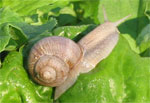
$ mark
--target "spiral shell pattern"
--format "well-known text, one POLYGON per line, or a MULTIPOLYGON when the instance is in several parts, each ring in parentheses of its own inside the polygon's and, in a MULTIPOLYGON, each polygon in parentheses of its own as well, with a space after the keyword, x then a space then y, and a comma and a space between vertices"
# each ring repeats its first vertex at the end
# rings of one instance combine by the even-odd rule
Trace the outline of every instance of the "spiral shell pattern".
POLYGON ((67 77, 69 72, 80 59, 82 55, 82 51, 78 45, 73 41, 64 37, 52 36, 53 37, 48 37, 41 40, 36 43, 32 48, 29 55, 29 60, 28 64, 29 72, 35 81, 36 81, 40 84, 48 86, 55 87, 60 85, 65 81, 67 77))

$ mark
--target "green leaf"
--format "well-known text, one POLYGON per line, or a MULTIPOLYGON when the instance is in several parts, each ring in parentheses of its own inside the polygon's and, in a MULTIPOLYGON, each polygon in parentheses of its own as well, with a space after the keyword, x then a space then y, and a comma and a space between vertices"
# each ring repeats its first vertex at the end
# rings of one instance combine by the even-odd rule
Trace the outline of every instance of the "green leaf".
POLYGON ((62 1, 56 1, 56 2, 49 5, 44 5, 44 6, 37 9, 36 13, 30 16, 25 17, 25 21, 34 25, 43 24, 41 23, 46 23, 49 19, 49 17, 56 17, 60 20, 58 20, 60 25, 65 25, 76 23, 76 19, 78 18, 75 18, 76 14, 75 15, 74 7, 72 3, 69 2, 73 1, 77 1, 75 0, 66 0, 62 1))
POLYGON ((19 47, 25 43, 26 43, 27 39, 26 35, 25 35, 20 31, 22 30, 16 29, 18 28, 10 24, 5 24, 7 25, 0 25, 0 52, 4 51, 5 50, 14 50, 18 47, 19 47))
POLYGON ((150 24, 148 24, 141 32, 137 38, 137 40, 136 40, 138 45, 139 45, 141 53, 142 51, 143 53, 146 49, 150 48, 150 24))
POLYGON ((150 1, 146 2, 146 5, 145 14, 149 19, 150 21, 150 2, 148 2, 150 1))
POLYGON ((99 24, 98 17, 98 6, 100 2, 100 0, 96 0, 90 1, 92 0, 80 0, 79 2, 75 2, 75 10, 77 14, 77 16, 80 16, 78 18, 84 23, 82 24, 94 23, 99 24))
POLYGON ((131 50, 126 40, 121 36, 119 42, 113 51, 109 56, 108 58, 107 58, 97 65, 95 69, 89 73, 80 75, 80 76, 74 86, 72 86, 64 95, 63 94, 59 100, 61 102, 91 102, 98 103, 96 102, 109 103, 115 103, 126 102, 124 103, 131 102, 138 103, 150 101, 150 93, 149 95, 150 90, 149 85, 150 67, 150 58, 142 58, 131 50))
POLYGON ((36 84, 34 84, 30 81, 24 68, 23 67, 23 60, 22 55, 18 52, 12 52, 8 54, 8 55, 5 59, 0 70, 0 102, 5 102, 10 103, 14 102, 19 103, 23 102, 26 103, 32 102, 30 103, 37 103, 41 102, 48 103, 52 102, 51 97, 52 90, 50 87, 46 87, 40 86, 36 84))
POLYGON ((72 4, 68 5, 68 6, 63 8, 59 11, 58 22, 60 26, 63 25, 70 25, 68 24, 72 25, 76 24, 77 20, 75 10, 74 12, 74 8, 73 4, 72 4))
POLYGON ((70 3, 68 2, 75 1, 79 1, 77 0, 65 0, 60 2, 59 0, 20 0, 22 1, 18 0, 12 0, 14 1, 8 0, 1 0, 0 3, 0 7, 4 8, 5 7, 10 7, 13 11, 17 12, 20 16, 26 16, 34 14, 39 10, 45 13, 49 12, 52 9, 58 7, 63 7, 67 5, 68 4, 70 3))
MULTIPOLYGON (((36 26, 30 25, 24 22, 17 22, 13 19, 9 19, 11 20, 7 21, 8 19, 4 20, 6 19, 1 19, 1 23, 3 23, 3 24, 0 25, 0 52, 5 51, 3 50, 7 50, 9 51, 14 50, 24 44, 29 40, 26 39, 30 39, 34 38, 40 34, 41 34, 47 31, 47 32, 51 32, 51 31, 57 24, 57 23, 56 19, 52 18, 48 21, 48 22, 42 25, 36 26), (8 23, 4 23, 5 22, 10 22, 8 23)), ((15 19, 15 15, 10 14, 13 15, 10 18, 14 17, 15 19)), ((2 14, 5 14, 5 12, 2 12, 2 14)), ((10 13, 7 11, 6 11, 6 12, 10 13)))
POLYGON ((14 12, 13 12, 8 8, 1 8, 0 11, 0 24, 8 22, 23 22, 22 18, 20 18, 18 14, 14 12))
POLYGON ((12 51, 17 49, 18 45, 14 40, 10 38, 9 40, 9 44, 8 42, 7 46, 5 46, 5 51, 12 51))
POLYGON ((10 7, 13 11, 17 12, 20 16, 30 15, 36 12, 36 8, 37 9, 44 6, 55 3, 57 0, 45 0, 47 1, 43 0, 27 0, 29 1, 25 0, 20 0, 22 1, 18 0, 12 0, 14 1, 8 0, 4 0, 0 1, 2 2, 2 7, 10 7))
POLYGON ((90 24, 92 25, 87 25, 73 26, 65 26, 59 27, 53 30, 53 35, 62 36, 68 37, 68 38, 72 39, 76 37, 80 34, 83 33, 84 35, 96 27, 96 25, 94 25, 90 24))
POLYGON ((139 55, 143 56, 141 57, 150 57, 150 48, 147 49, 139 55))
POLYGON ((57 23, 56 19, 52 18, 46 23, 41 25, 36 26, 38 25, 33 26, 35 25, 31 25, 23 22, 17 23, 13 23, 11 24, 17 27, 21 29, 19 30, 23 30, 21 31, 26 35, 28 39, 31 39, 37 36, 42 33, 47 32, 45 31, 50 32, 51 32, 53 28, 57 25, 57 23))
POLYGON ((140 50, 137 44, 136 45, 136 41, 128 34, 123 34, 122 36, 127 40, 132 50, 138 54, 140 54, 140 50))
POLYGON ((61 1, 57 1, 51 5, 46 5, 39 8, 38 10, 44 13, 53 13, 51 12, 56 13, 54 12, 55 10, 53 9, 58 9, 59 7, 59 11, 62 7, 63 8, 70 3, 68 2, 72 0, 65 0, 63 1, 59 2, 61 1))
POLYGON ((7 51, 14 50, 19 46, 20 46, 24 43, 25 43, 27 39, 25 35, 18 29, 20 28, 15 27, 8 23, 9 22, 23 22, 23 21, 16 13, 12 12, 9 8, 4 8, 6 9, 0 9, 0 15, 1 13, 0 18, 0 52, 4 51, 5 50, 9 50, 7 51))
POLYGON ((9 42, 10 38, 10 36, 8 30, 8 26, 4 26, 0 25, 0 51, 1 53, 4 49, 5 51, 5 48, 9 42))

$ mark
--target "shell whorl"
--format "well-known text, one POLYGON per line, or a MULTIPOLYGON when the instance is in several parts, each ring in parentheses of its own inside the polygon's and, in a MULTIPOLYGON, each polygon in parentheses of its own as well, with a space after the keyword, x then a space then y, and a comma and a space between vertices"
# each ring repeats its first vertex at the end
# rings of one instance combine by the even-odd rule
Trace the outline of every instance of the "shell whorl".
POLYGON ((69 39, 63 37, 53 36, 52 37, 48 37, 41 40, 34 45, 31 50, 29 56, 29 61, 28 63, 29 71, 34 80, 43 85, 49 86, 53 87, 58 86, 63 83, 66 79, 70 70, 71 69, 72 69, 75 64, 80 60, 82 53, 81 49, 80 48, 76 43, 69 39))

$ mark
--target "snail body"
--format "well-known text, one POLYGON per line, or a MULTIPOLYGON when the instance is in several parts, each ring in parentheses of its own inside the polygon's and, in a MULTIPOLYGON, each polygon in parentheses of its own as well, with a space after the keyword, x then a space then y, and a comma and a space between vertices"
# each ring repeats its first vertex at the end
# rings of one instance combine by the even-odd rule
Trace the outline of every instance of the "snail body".
POLYGON ((86 73, 92 70, 100 61, 108 56, 111 52, 117 43, 119 36, 119 32, 117 28, 117 24, 118 25, 130 16, 125 17, 122 19, 114 23, 108 21, 105 13, 104 12, 104 17, 106 22, 97 27, 92 31, 89 33, 84 37, 77 43, 69 39, 63 37, 55 36, 45 38, 36 43, 31 50, 29 56, 29 63, 28 61, 29 72, 34 80, 38 82, 40 84, 47 86, 56 87, 54 99, 56 99, 60 97, 64 92, 74 84, 78 77, 80 73, 86 73))
POLYGON ((84 63, 82 64, 87 64, 84 66, 88 66, 84 69, 83 68, 81 72, 84 73, 91 71, 91 69, 93 69, 100 61, 108 56, 114 47, 117 43, 118 39, 118 31, 115 26, 111 23, 109 22, 107 22, 99 26, 92 31, 84 37, 77 43, 82 46, 82 47, 86 51, 83 58, 84 63))

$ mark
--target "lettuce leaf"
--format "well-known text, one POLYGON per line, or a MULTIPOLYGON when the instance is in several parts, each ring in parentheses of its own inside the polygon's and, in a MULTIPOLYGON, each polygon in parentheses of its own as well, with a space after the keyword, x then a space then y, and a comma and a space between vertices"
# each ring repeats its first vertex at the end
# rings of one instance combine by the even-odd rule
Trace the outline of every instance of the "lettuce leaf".
MULTIPOLYGON (((143 29, 139 35, 136 40, 138 45, 140 49, 141 54, 142 52, 146 52, 147 51, 148 52, 149 47, 150 49, 150 24, 149 24, 144 28, 143 29)), ((150 53, 150 52, 149 51, 149 53, 150 53)))
POLYGON ((10 51, 15 50, 20 47, 24 44, 25 44, 31 39, 36 37, 36 36, 41 34, 47 31, 47 32, 51 32, 51 31, 57 24, 57 23, 56 19, 52 18, 46 23, 41 25, 34 25, 36 26, 28 24, 22 21, 20 16, 19 16, 13 12, 8 8, 6 8, 2 10, 1 9, 0 14, 2 14, 0 19, 0 25, 1 23, 0 28, 0 52, 4 51, 5 50, 10 51))
POLYGON ((108 58, 107 58, 97 65, 93 71, 85 74, 81 74, 75 84, 55 102, 65 103, 68 102, 102 102, 106 103, 135 102, 142 103, 149 102, 150 92, 150 83, 149 79, 150 75, 150 46, 149 31, 150 9, 150 2, 146 0, 122 0, 118 1, 114 0, 107 1, 109 0, 66 0, 62 1, 54 0, 12 0, 0 0, 0 69, 0 102, 12 103, 13 102, 19 103, 23 102, 28 103, 49 103, 53 102, 53 95, 54 89, 47 87, 41 86, 32 81, 32 80, 28 74, 27 68, 27 64, 28 54, 32 46, 39 40, 45 37, 50 36, 63 36, 71 39, 77 42, 79 40, 98 25, 94 24, 100 24, 104 22, 102 9, 102 5, 105 9, 109 20, 114 22, 130 14, 133 15, 123 23, 119 25, 120 37, 118 44, 108 58))
POLYGON ((52 92, 52 88, 48 87, 40 86, 36 84, 31 82, 27 74, 27 73, 23 67, 23 61, 22 54, 18 52, 13 52, 9 53, 2 64, 2 68, 0 70, 0 102, 3 103, 3 102, 12 103, 12 102, 19 103, 23 102, 26 103, 38 103, 40 102, 49 103, 53 100, 51 98, 52 92))

